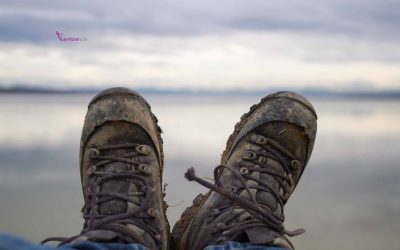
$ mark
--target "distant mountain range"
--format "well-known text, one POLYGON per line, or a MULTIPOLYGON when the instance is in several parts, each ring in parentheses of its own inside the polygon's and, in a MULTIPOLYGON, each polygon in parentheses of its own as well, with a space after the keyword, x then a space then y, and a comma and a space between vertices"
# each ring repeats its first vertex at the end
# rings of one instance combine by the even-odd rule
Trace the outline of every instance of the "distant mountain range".
MULTIPOLYGON (((377 91, 371 90, 363 90, 359 91, 353 90, 349 90, 335 91, 326 89, 312 88, 292 88, 289 90, 297 92, 306 96, 314 97, 333 98, 381 98, 400 99, 400 90, 381 90, 377 91)), ((145 94, 183 95, 257 95, 274 92, 282 88, 273 88, 253 90, 234 89, 213 91, 209 90, 174 89, 144 88, 134 88, 137 92, 145 94)), ((52 88, 42 87, 20 86, 11 86, 13 87, 0 86, 0 94, 96 94, 104 88, 52 88)))

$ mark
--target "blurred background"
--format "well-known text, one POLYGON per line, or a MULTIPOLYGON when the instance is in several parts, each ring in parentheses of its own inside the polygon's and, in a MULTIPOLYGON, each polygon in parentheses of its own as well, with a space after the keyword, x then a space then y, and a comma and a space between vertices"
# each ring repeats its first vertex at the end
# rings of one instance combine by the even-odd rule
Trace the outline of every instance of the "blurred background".
POLYGON ((400 31, 400 2, 391 0, 373 1, 362 0, 294 1, 175 1, 14 1, 0 0, 0 232, 14 233, 36 242, 49 236, 68 236, 78 233, 82 226, 80 210, 83 204, 78 168, 79 140, 88 101, 97 91, 110 86, 124 86, 138 90, 150 103, 164 131, 165 166, 164 179, 167 186, 168 217, 172 225, 197 194, 206 190, 183 179, 183 172, 190 166, 196 167, 199 176, 210 176, 239 117, 263 96, 277 90, 295 90, 311 100, 319 116, 317 138, 313 154, 300 183, 286 207, 286 228, 306 227, 307 233, 292 239, 297 249, 400 249, 400 165, 400 31))

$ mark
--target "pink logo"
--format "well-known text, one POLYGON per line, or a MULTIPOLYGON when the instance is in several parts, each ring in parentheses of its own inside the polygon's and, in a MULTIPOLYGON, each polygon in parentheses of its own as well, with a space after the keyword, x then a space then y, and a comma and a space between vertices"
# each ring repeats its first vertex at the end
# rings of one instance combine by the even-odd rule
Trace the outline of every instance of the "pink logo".
POLYGON ((87 41, 87 38, 86 37, 82 38, 74 37, 63 37, 63 33, 56 31, 56 33, 58 40, 65 42, 67 41, 76 42, 87 41))

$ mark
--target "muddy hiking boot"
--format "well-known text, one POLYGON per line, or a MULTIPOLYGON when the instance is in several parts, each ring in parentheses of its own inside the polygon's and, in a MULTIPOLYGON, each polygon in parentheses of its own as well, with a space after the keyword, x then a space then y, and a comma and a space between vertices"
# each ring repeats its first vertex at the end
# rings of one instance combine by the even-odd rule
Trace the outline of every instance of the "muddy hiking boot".
POLYGON ((80 168, 82 187, 84 198, 83 217, 85 221, 83 229, 79 235, 68 238, 51 238, 47 240, 60 240, 64 243, 73 243, 85 240, 100 242, 140 243, 151 249, 169 249, 169 226, 165 212, 167 206, 163 201, 164 194, 162 188, 163 154, 161 134, 161 130, 158 126, 156 117, 152 114, 149 104, 136 92, 123 88, 111 88, 103 91, 93 98, 89 105, 81 138, 80 159, 80 168))
POLYGON ((260 103, 252 106, 249 112, 243 115, 240 122, 236 124, 234 132, 228 139, 226 149, 223 153, 220 165, 214 169, 214 184, 197 177, 193 168, 189 169, 184 176, 190 181, 195 181, 211 190, 205 195, 200 195, 193 201, 193 205, 185 210, 180 219, 174 226, 173 235, 175 248, 183 250, 188 249, 199 250, 210 244, 221 244, 232 241, 279 246, 289 249, 295 249, 286 236, 293 236, 303 233, 303 229, 291 231, 286 229, 283 225, 284 219, 284 206, 297 184, 311 155, 317 128, 317 117, 314 109, 309 101, 300 95, 290 92, 280 92, 264 97, 260 103))

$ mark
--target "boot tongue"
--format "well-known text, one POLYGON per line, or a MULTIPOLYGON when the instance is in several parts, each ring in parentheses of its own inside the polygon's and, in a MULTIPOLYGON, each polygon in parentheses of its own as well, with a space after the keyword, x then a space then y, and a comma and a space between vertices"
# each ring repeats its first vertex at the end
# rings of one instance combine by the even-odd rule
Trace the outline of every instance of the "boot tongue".
MULTIPOLYGON (((117 199, 113 199, 108 201, 107 201, 100 204, 99 209, 100 214, 111 214, 127 212, 126 211, 127 206, 125 201, 117 199)), ((101 185, 101 192, 110 192, 119 193, 124 194, 122 193, 127 193, 129 187, 129 183, 119 180, 111 180, 106 182, 101 185)), ((127 169, 128 164, 119 162, 115 162, 104 166, 103 171, 111 173, 118 173, 123 171, 127 169)))
MULTIPOLYGON (((272 212, 279 216, 282 214, 282 209, 274 195, 271 192, 254 189, 250 189, 250 193, 254 196, 255 194, 256 201, 261 204, 270 208, 272 212)), ((270 174, 254 171, 250 175, 253 179, 260 180, 264 183, 268 183, 269 187, 277 193, 282 192, 280 185, 276 179, 270 174)), ((271 159, 267 159, 267 163, 270 167, 276 171, 281 171, 282 168, 279 163, 271 159)), ((246 189, 241 191, 240 196, 250 200, 249 194, 246 189)), ((257 181, 249 180, 246 183, 247 185, 256 186, 260 184, 257 181)))
MULTIPOLYGON (((137 186, 134 184, 120 179, 118 180, 111 180, 106 182, 101 185, 101 192, 110 192, 129 195, 129 193, 137 192, 137 186)), ((101 203, 99 207, 99 214, 114 214, 125 213, 129 207, 137 207, 131 203, 128 205, 126 201, 119 199, 115 198, 108 201, 101 203)), ((129 164, 121 162, 114 162, 103 167, 103 171, 111 173, 121 173, 129 171, 129 164)), ((139 203, 139 197, 134 196, 130 196, 130 199, 135 200, 136 198, 139 203)))
MULTIPOLYGON (((250 188, 251 195, 255 197, 258 203, 267 207, 277 216, 281 216, 282 212, 283 212, 281 207, 273 193, 279 194, 283 194, 283 191, 277 179, 278 177, 262 171, 262 165, 267 165, 268 170, 285 175, 284 167, 277 161, 265 155, 255 153, 257 152, 261 152, 265 150, 262 146, 254 143, 259 140, 260 136, 254 135, 250 135, 237 143, 236 148, 228 161, 228 164, 237 166, 240 173, 246 173, 242 176, 246 179, 246 185, 255 187, 259 186, 261 189, 254 188, 250 188), (267 189, 260 183, 265 183, 268 187, 267 189), (255 170, 253 171, 248 171, 249 167, 255 170), (246 178, 247 174, 252 179, 246 178)), ((242 186, 242 183, 234 179, 229 171, 226 171, 226 177, 222 176, 221 180, 229 185, 238 186, 242 186)), ((251 201, 248 191, 244 189, 240 192, 240 196, 251 201)))
MULTIPOLYGON (((272 193, 273 192, 263 191, 258 191, 256 195, 256 200, 260 203, 269 207, 273 213, 274 213, 279 216, 283 213, 282 209, 276 198, 272 193)), ((284 191, 280 185, 276 178, 280 178, 278 177, 273 178, 275 177, 273 175, 265 173, 260 173, 259 177, 264 183, 268 183, 269 187, 273 190, 278 194, 283 194, 284 191)), ((282 166, 276 161, 269 158, 267 160, 266 158, 266 163, 270 168, 271 169, 275 171, 280 172, 284 171, 282 166)))

